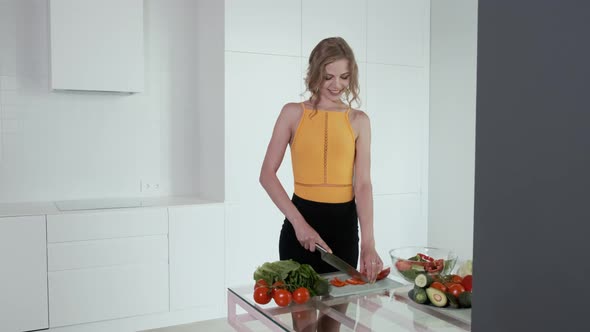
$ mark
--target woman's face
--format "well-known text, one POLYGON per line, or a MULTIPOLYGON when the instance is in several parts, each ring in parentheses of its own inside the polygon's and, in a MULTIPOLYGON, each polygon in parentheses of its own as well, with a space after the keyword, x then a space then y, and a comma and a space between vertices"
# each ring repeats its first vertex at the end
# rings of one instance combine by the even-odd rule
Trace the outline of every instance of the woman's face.
POLYGON ((340 104, 342 95, 348 86, 350 81, 349 61, 346 59, 340 59, 326 65, 325 68, 325 74, 320 92, 321 99, 331 101, 340 104))

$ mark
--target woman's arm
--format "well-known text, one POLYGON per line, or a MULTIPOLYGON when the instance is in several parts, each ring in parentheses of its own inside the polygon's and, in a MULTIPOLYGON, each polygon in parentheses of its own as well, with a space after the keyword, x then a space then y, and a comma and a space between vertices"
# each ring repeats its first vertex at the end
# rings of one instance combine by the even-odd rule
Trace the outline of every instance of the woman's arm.
POLYGON ((365 273, 370 281, 376 280, 377 275, 381 270, 383 266, 382 260, 377 253, 375 247, 374 231, 373 212, 373 202, 372 185, 370 173, 370 156, 371 134, 370 121, 368 116, 363 111, 358 111, 356 118, 358 134, 356 141, 355 172, 354 175, 354 190, 361 233, 361 248, 360 267, 361 273, 365 273))
POLYGON ((315 230, 308 224, 292 202, 278 178, 276 174, 283 160, 286 148, 290 141, 294 131, 293 129, 298 122, 301 114, 301 108, 299 104, 289 103, 284 106, 276 122, 271 139, 267 148, 266 154, 262 166, 259 181, 270 197, 273 202, 292 224, 299 242, 306 250, 315 251, 315 243, 320 244, 330 252, 332 251, 315 230))

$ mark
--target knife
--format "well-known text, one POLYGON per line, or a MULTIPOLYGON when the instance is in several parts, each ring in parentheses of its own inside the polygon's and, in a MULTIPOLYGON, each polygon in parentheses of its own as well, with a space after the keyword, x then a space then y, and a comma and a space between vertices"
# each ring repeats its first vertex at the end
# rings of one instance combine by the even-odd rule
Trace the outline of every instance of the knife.
POLYGON ((367 278, 353 267, 343 260, 335 255, 330 253, 324 248, 320 245, 316 243, 315 245, 318 250, 321 254, 321 259, 339 270, 355 278, 363 280, 364 282, 368 282, 367 278))

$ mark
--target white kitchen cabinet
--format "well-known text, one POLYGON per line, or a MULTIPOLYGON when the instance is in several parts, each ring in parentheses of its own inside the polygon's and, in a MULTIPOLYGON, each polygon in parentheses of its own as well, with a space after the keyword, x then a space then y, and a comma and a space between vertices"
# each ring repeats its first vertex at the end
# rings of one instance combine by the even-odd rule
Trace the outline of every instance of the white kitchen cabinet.
POLYGON ((98 210, 89 210, 85 212, 48 215, 47 236, 49 243, 78 241, 117 238, 122 238, 136 236, 145 236, 161 234, 167 234, 168 230, 167 212, 166 208, 144 208, 142 209, 98 210))
POLYGON ((114 0, 50 0, 49 7, 51 67, 51 88, 53 89, 127 92, 141 92, 144 88, 144 51, 143 0, 128 0, 124 1, 114 0))
POLYGON ((46 238, 46 225, 45 216, 28 216, 24 217, 14 217, 0 218, 0 261, 1 265, 0 282, 0 331, 9 332, 43 329, 48 327, 47 273, 46 238))
POLYGON ((50 327, 55 327, 114 319, 155 313, 168 312, 168 262, 155 262, 151 264, 131 264, 94 268, 77 269, 49 272, 49 291, 50 327))
POLYGON ((57 327, 165 312, 169 311, 168 219, 167 208, 162 207, 98 211, 89 211, 51 215, 47 215, 47 238, 49 313, 49 327, 57 327))
POLYGON ((206 205, 173 207, 169 207, 170 241, 170 310, 177 310, 200 307, 216 308, 220 317, 224 314, 225 283, 224 264, 225 249, 224 232, 224 204, 207 204, 206 205))

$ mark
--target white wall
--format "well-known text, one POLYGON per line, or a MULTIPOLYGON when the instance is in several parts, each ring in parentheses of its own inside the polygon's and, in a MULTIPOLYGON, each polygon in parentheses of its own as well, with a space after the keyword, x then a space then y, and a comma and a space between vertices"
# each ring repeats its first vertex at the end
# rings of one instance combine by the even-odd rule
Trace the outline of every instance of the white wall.
MULTIPOLYGON (((274 124, 281 108, 288 101, 302 101, 303 83, 309 52, 323 38, 338 35, 346 39, 355 52, 360 68, 361 108, 371 117, 373 136, 372 174, 375 198, 375 227, 377 246, 386 264, 390 264, 388 249, 411 244, 426 244, 426 214, 428 139, 429 14, 430 1, 384 0, 313 1, 309 0, 274 1, 270 0, 226 0, 225 86, 226 160, 226 232, 228 285, 248 283, 256 267, 266 261, 278 259, 278 241, 280 229, 284 218, 258 183, 259 171, 274 124)), ((288 193, 292 193, 291 162, 288 149, 279 174, 288 193)))
POLYGON ((2 0, 0 4, 0 135, 0 202, 37 201, 104 197, 199 194, 223 200, 223 181, 222 154, 223 134, 222 60, 211 60, 211 53, 222 54, 223 18, 205 15, 201 11, 208 2, 187 0, 145 0, 145 15, 146 93, 127 95, 77 92, 53 92, 49 90, 48 0, 2 0), (217 31, 204 41, 201 37, 207 33, 201 22, 212 22, 217 31), (198 92, 205 82, 216 90, 204 99, 198 92), (140 182, 160 185, 158 190, 140 190, 140 182), (202 135, 221 144, 215 148, 205 145, 202 135), (205 178, 212 192, 203 192, 201 183, 205 178), (206 82, 199 76, 203 73, 216 75, 206 82), (201 150, 212 157, 204 161, 200 157, 201 150), (205 109, 212 113, 200 114, 199 109, 205 109))
POLYGON ((475 138, 476 63, 477 41, 477 1, 447 0, 445 1, 432 1, 431 9, 430 106, 430 139, 429 198, 428 241, 430 245, 455 249, 462 260, 473 257, 473 214, 474 192, 475 138))
MULTIPOLYGON (((225 14, 223 1, 197 0, 196 35, 198 46, 198 54, 194 57, 197 64, 197 105, 191 109, 191 113, 198 109, 199 119, 197 147, 191 145, 188 149, 198 151, 200 157, 198 166, 199 174, 198 183, 198 196, 217 201, 223 201, 225 196, 225 169, 224 165, 225 155, 225 132, 224 128, 225 110, 224 93, 225 77, 224 44, 225 14)), ((190 178, 191 170, 187 169, 188 173, 184 175, 190 178)), ((190 192, 189 188, 185 189, 190 192)))

